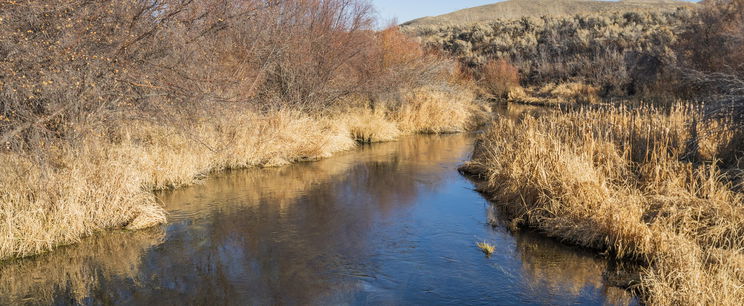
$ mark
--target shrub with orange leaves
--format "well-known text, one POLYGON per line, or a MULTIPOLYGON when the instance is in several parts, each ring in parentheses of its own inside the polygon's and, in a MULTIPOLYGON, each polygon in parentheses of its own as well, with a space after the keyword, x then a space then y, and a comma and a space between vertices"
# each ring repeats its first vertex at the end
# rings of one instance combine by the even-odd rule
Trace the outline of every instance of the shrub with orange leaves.
POLYGON ((383 69, 389 69, 410 64, 424 56, 424 53, 419 43, 416 42, 411 38, 401 33, 397 27, 391 27, 382 31, 377 34, 377 41, 380 49, 382 65, 383 69))
POLYGON ((481 86, 487 90, 489 94, 496 98, 502 98, 506 96, 512 88, 518 87, 520 79, 518 69, 504 59, 499 59, 494 61, 490 61, 482 67, 480 80, 481 86))

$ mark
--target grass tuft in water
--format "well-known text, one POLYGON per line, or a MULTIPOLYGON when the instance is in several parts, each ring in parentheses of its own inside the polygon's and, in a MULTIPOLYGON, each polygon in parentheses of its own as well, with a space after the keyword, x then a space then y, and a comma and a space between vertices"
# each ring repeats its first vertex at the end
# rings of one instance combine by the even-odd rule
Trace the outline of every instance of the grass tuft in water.
POLYGON ((492 255, 493 254, 495 250, 495 246, 487 242, 483 241, 484 242, 480 242, 476 243, 476 246, 484 253, 488 256, 492 255))

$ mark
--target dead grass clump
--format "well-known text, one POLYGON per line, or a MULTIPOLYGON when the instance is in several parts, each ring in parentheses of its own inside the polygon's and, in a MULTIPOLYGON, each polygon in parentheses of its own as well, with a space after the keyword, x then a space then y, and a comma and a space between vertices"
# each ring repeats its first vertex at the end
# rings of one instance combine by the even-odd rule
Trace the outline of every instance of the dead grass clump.
POLYGON ((515 224, 539 229, 548 235, 583 246, 609 251, 617 257, 638 259, 648 264, 640 286, 646 300, 655 304, 736 304, 744 298, 744 280, 741 250, 744 246, 744 194, 737 190, 726 175, 734 165, 717 163, 717 156, 730 154, 731 146, 709 146, 707 154, 694 154, 701 147, 690 144, 709 143, 724 144, 733 140, 734 136, 711 133, 709 124, 692 124, 702 117, 697 109, 684 105, 678 105, 667 111, 648 107, 631 110, 617 108, 546 114, 537 119, 530 117, 518 122, 500 118, 480 141, 474 159, 462 169, 480 176, 486 180, 481 189, 491 195, 504 209, 515 224), (705 156, 710 159, 696 160, 690 156, 705 156))
POLYGON ((573 82, 567 83, 551 83, 543 86, 524 89, 519 87, 515 88, 511 88, 507 94, 509 101, 520 103, 542 105, 571 104, 577 103, 584 104, 595 104, 600 102, 599 93, 599 88, 588 84, 573 82))
POLYGON ((598 87, 587 84, 574 82, 564 83, 557 85, 551 90, 547 94, 563 99, 575 102, 576 103, 597 103, 599 100, 598 95, 599 91, 598 87))
POLYGON ((394 111, 394 118, 403 132, 412 133, 448 133, 465 131, 468 127, 469 121, 477 106, 473 103, 474 97, 471 92, 442 87, 427 86, 414 89, 404 94, 399 109, 394 111))
POLYGON ((364 108, 349 113, 344 116, 350 130, 352 137, 359 142, 367 143, 392 141, 398 138, 401 133, 396 123, 390 120, 387 115, 385 110, 381 108, 372 109, 364 108))
POLYGON ((495 250, 495 246, 494 245, 484 241, 482 242, 480 242, 476 243, 476 245, 482 252, 486 254, 486 256, 489 256, 493 254, 495 250))
POLYGON ((57 167, 41 170, 30 157, 18 154, 0 154, 0 167, 4 174, 0 179, 0 183, 3 187, 0 193, 0 217, 4 225, 0 229, 0 258, 31 255, 46 251, 55 246, 77 242, 82 237, 90 235, 101 229, 122 227, 134 220, 133 227, 139 228, 164 220, 164 210, 156 203, 153 195, 142 188, 145 178, 136 165, 137 160, 130 159, 124 152, 89 144, 76 150, 62 151, 53 157, 57 167))

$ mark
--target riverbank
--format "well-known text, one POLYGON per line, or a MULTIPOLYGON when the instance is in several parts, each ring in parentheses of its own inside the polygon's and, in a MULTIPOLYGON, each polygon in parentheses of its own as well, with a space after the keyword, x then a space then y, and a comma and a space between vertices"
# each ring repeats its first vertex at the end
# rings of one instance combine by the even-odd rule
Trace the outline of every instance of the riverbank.
POLYGON ((528 116, 522 120, 498 119, 477 142, 472 159, 460 169, 483 180, 480 190, 484 192, 508 214, 512 228, 529 227, 537 229, 547 235, 570 243, 605 251, 618 258, 630 258, 646 263, 639 284, 631 284, 640 291, 645 302, 656 305, 683 304, 735 305, 744 299, 744 262, 741 250, 744 245, 744 197, 741 187, 742 175, 740 151, 743 136, 740 130, 727 128, 727 121, 703 118, 700 108, 681 103, 669 110, 650 107, 590 109, 546 113, 537 118, 528 116))
POLYGON ((7 222, 0 230, 0 258, 22 257, 42 253, 60 245, 71 244, 98 231, 121 228, 137 230, 166 222, 166 214, 151 191, 191 185, 214 171, 251 167, 269 167, 328 157, 335 153, 353 148, 357 142, 391 141, 404 134, 466 131, 472 127, 472 123, 487 110, 487 106, 476 104, 473 95, 465 91, 449 91, 425 86, 403 96, 402 107, 372 110, 364 107, 349 107, 323 116, 285 109, 266 112, 228 112, 204 118, 186 126, 170 126, 144 121, 134 121, 118 124, 116 130, 99 131, 80 141, 81 145, 73 147, 52 143, 48 145, 44 164, 34 161, 39 157, 9 153, 0 154, 0 167, 5 175, 0 178, 0 185, 4 186, 0 199, 3 206, 1 219, 7 222))

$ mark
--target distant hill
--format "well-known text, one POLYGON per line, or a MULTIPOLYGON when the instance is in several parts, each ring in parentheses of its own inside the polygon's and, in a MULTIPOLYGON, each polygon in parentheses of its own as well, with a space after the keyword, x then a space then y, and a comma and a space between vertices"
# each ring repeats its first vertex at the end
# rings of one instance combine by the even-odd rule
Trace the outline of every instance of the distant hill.
POLYGON ((421 18, 406 22, 402 26, 418 27, 431 25, 435 26, 444 25, 461 25, 482 22, 502 18, 509 19, 525 17, 540 17, 546 15, 558 16, 565 15, 573 15, 579 13, 588 13, 622 11, 655 10, 666 10, 684 6, 691 7, 698 4, 690 2, 671 0, 634 0, 612 1, 580 0, 510 0, 492 4, 465 9, 438 16, 421 18))

